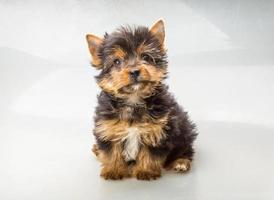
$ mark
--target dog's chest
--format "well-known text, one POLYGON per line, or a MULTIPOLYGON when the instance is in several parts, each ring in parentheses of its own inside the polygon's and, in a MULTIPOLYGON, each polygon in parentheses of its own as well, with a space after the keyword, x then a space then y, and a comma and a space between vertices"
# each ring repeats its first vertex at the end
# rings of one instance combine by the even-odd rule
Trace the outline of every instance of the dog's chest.
POLYGON ((124 144, 123 152, 123 156, 125 160, 125 161, 129 161, 136 160, 136 158, 139 152, 140 146, 140 130, 136 127, 131 127, 127 128, 127 133, 125 137, 121 139, 124 144))

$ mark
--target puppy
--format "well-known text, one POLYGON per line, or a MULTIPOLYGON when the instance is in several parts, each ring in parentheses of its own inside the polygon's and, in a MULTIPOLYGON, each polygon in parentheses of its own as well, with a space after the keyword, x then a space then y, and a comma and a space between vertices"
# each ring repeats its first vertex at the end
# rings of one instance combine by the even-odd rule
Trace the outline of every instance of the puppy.
POLYGON ((96 139, 96 143, 93 148, 93 151, 102 165, 101 176, 106 179, 121 179, 127 177, 135 177, 140 180, 152 180, 161 176, 161 172, 163 168, 180 172, 184 172, 188 171, 194 154, 193 143, 197 135, 195 124, 190 121, 187 113, 178 105, 173 96, 169 93, 168 88, 163 82, 167 76, 167 57, 166 50, 164 46, 165 30, 163 21, 159 19, 150 29, 146 27, 140 26, 135 28, 125 27, 120 28, 110 34, 106 33, 103 38, 90 34, 86 36, 90 53, 92 57, 92 66, 99 70, 99 75, 95 77, 98 84, 102 90, 98 97, 98 105, 96 109, 94 135, 96 139))

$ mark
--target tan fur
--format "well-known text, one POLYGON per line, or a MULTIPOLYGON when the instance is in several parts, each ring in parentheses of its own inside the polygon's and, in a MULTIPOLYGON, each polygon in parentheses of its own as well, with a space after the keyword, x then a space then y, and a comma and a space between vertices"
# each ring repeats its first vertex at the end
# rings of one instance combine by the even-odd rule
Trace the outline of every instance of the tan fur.
POLYGON ((166 169, 168 170, 172 170, 171 169, 177 172, 179 172, 183 173, 189 171, 191 167, 191 161, 188 159, 182 158, 180 158, 176 160, 168 166, 167 167, 166 169))
POLYGON ((102 163, 102 165, 101 176, 105 178, 106 179, 121 179, 129 176, 129 170, 125 161, 124 162, 124 158, 122 156, 122 147, 120 143, 114 143, 110 153, 108 153, 104 151, 101 151, 99 155, 99 159, 102 163))
POLYGON ((116 48, 115 48, 114 52, 114 56, 117 58, 124 59, 127 54, 124 50, 119 47, 118 47, 116 48))
POLYGON ((99 155, 100 151, 97 144, 94 144, 92 148, 92 151, 95 155, 97 158, 99 155))
POLYGON ((128 121, 124 120, 101 120, 96 123, 95 128, 95 134, 98 135, 101 140, 108 141, 112 141, 121 142, 122 138, 123 138, 128 134, 127 130, 131 127, 137 128, 139 132, 141 139, 143 143, 151 146, 155 146, 159 144, 161 140, 165 138, 166 136, 164 133, 163 129, 164 127, 167 123, 168 119, 168 115, 162 118, 158 119, 157 120, 153 119, 147 115, 145 115, 143 121, 144 122, 137 122, 129 123, 128 121))
POLYGON ((165 43, 164 42, 165 36, 165 31, 163 19, 162 21, 161 19, 159 20, 152 26, 150 30, 151 34, 152 34, 158 39, 161 44, 165 43))
MULTIPOLYGON (((151 51, 152 47, 151 46, 146 44, 144 42, 142 43, 137 47, 136 51, 139 56, 140 57, 141 57, 142 53, 146 53, 151 51)), ((160 49, 161 52, 163 53, 167 52, 166 51, 164 44, 165 43, 161 44, 160 49)))
MULTIPOLYGON (((117 69, 113 69, 110 73, 110 77, 106 77, 100 80, 99 85, 103 90, 121 98, 128 98, 128 93, 127 95, 119 93, 119 89, 120 89, 129 85, 132 84, 132 80, 131 80, 129 72, 130 72, 130 67, 122 67, 124 68, 119 70, 117 69)), ((151 93, 160 82, 163 78, 165 75, 165 69, 157 69, 156 67, 149 65, 148 65, 143 64, 135 68, 140 70, 140 77, 142 81, 151 81, 151 83, 148 83, 144 85, 141 84, 140 90, 135 92, 138 92, 138 96, 141 97, 145 97, 149 95, 151 95, 151 93)))
POLYGON ((143 65, 140 67, 141 73, 141 75, 144 75, 144 80, 148 80, 150 81, 159 83, 163 78, 165 74, 165 68, 164 70, 162 69, 158 69, 154 66, 150 65, 143 65))
MULTIPOLYGON (((180 137, 180 130, 185 130, 184 124, 179 124, 174 128, 174 132, 166 132, 169 123, 173 125, 183 112, 173 103, 173 99, 169 94, 166 87, 161 83, 166 77, 167 69, 166 50, 164 46, 165 30, 163 21, 159 19, 149 30, 144 28, 133 30, 122 29, 102 38, 90 34, 86 37, 88 42, 89 48, 92 58, 93 65, 98 68, 104 68, 96 79, 100 87, 104 92, 97 98, 100 103, 96 111, 95 126, 94 133, 96 137, 97 143, 92 150, 98 159, 102 164, 101 176, 107 179, 121 179, 125 177, 133 176, 141 180, 151 180, 160 177, 162 168, 167 166, 167 169, 173 169, 180 172, 184 172, 190 169, 190 160, 183 158, 177 159, 184 151, 179 144, 184 143, 184 135, 180 137), (157 112, 158 104, 163 101, 165 116, 157 112), (130 49, 127 53, 126 46, 119 41, 124 37, 130 49), (170 106, 170 110, 179 110, 170 116, 167 106, 170 106), (136 50, 136 42, 145 41, 139 45, 136 50), (174 153, 174 157, 170 157, 170 153, 174 153), (110 111, 109 116, 103 115, 110 111), (156 95, 162 95, 163 100, 156 95), (107 120, 106 117, 113 118, 107 120), (158 151, 159 148, 164 151, 158 151), (104 58, 103 62, 100 58, 104 58)), ((195 133, 190 131, 184 134, 195 137, 195 133)), ((192 130, 192 124, 190 123, 185 125, 192 130)), ((192 154, 192 149, 190 149, 187 153, 192 154)))
POLYGON ((165 158, 161 157, 153 157, 147 148, 143 146, 139 153, 138 157, 137 158, 136 164, 133 168, 132 173, 133 176, 140 180, 149 180, 159 178, 161 175, 161 171, 163 163, 165 158))
POLYGON ((98 48, 101 44, 103 41, 103 39, 99 37, 92 34, 88 34, 87 36, 86 34, 86 39, 88 43, 89 50, 91 54, 92 58, 92 63, 95 67, 99 69, 102 61, 101 60, 98 55, 98 48))
POLYGON ((95 68, 101 68, 98 66, 100 66, 102 61, 101 60, 98 56, 94 56, 92 62, 93 65, 97 67, 95 68))
POLYGON ((113 69, 110 74, 111 78, 104 78, 98 83, 99 85, 103 90, 113 94, 117 96, 118 95, 118 90, 123 87, 130 84, 131 82, 129 74, 129 70, 128 68, 124 68, 121 70, 113 69))
POLYGON ((156 145, 160 144, 161 140, 165 138, 166 136, 163 129, 166 125, 168 120, 168 115, 166 115, 166 116, 160 119, 155 120, 151 120, 147 122, 137 124, 137 126, 141 133, 141 139, 144 144, 151 146, 158 146, 156 145))
POLYGON ((141 43, 137 48, 136 51, 139 56, 141 56, 141 54, 147 50, 147 46, 143 43, 145 42, 141 43))
MULTIPOLYGON (((119 93, 119 89, 127 86, 133 83, 130 77, 130 71, 132 70, 132 66, 123 66, 121 69, 113 68, 112 69, 109 77, 106 77, 100 80, 98 84, 103 90, 121 98, 126 98, 129 96, 119 93)), ((140 59, 134 68, 140 70, 140 80, 154 82, 144 85, 141 84, 141 90, 137 92, 139 97, 145 97, 152 94, 151 93, 162 80, 164 76, 165 78, 166 69, 158 69, 157 67, 147 64, 142 64, 140 59), (145 86, 145 91, 144 89, 145 86)), ((120 47, 114 48, 114 58, 118 58, 123 60, 127 54, 120 47)), ((142 53, 148 51, 150 47, 142 43, 137 49, 137 53, 140 58, 142 53)))
POLYGON ((128 122, 126 121, 121 120, 117 119, 118 120, 107 120, 101 121, 103 120, 98 121, 95 126, 95 134, 98 135, 101 140, 108 141, 120 141, 127 133, 127 129, 129 126, 128 122))

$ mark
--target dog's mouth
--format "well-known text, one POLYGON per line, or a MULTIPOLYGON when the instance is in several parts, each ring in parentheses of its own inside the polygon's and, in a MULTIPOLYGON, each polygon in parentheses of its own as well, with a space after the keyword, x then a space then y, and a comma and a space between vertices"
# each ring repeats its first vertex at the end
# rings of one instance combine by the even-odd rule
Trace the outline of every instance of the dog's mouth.
POLYGON ((156 83, 153 81, 143 80, 141 81, 136 81, 120 88, 119 91, 121 93, 129 94, 139 91, 143 89, 147 86, 151 84, 152 84, 156 83))

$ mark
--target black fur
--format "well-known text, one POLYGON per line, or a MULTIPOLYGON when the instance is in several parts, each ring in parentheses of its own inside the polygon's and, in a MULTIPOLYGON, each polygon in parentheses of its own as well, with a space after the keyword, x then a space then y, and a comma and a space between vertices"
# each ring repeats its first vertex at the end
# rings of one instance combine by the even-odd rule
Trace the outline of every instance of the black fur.
MULTIPOLYGON (((157 119, 162 117, 169 113, 168 118, 168 123, 164 128, 165 134, 168 136, 156 147, 149 146, 149 149, 152 155, 157 156, 165 156, 166 158, 165 166, 167 166, 175 160, 179 158, 186 158, 192 160, 194 152, 193 147, 193 143, 197 135, 195 124, 189 120, 188 114, 177 103, 172 95, 168 92, 168 88, 162 81, 157 87, 154 93, 150 96, 144 99, 142 104, 128 105, 124 99, 118 98, 111 94, 104 91, 101 92, 98 97, 98 104, 96 111, 95 122, 102 120, 119 119, 120 116, 119 111, 126 106, 131 106, 133 110, 129 121, 139 122, 145 114, 152 118, 157 119)), ((109 34, 105 34, 103 42, 99 50, 99 56, 102 61, 102 69, 99 75, 96 77, 97 81, 106 76, 108 76, 112 66, 112 56, 114 47, 118 46, 127 52, 128 59, 134 55, 137 47, 142 43, 149 44, 152 48, 150 53, 155 61, 155 67, 166 69, 167 65, 167 59, 166 52, 161 50, 161 45, 157 39, 150 33, 148 28, 144 27, 139 27, 135 29, 121 28, 116 32, 109 34)), ((99 137, 95 135, 96 137, 99 148, 103 150, 109 150, 111 147, 111 142, 106 142, 100 141, 99 137)))
MULTIPOLYGON (((152 96, 143 100, 145 100, 145 105, 136 105, 135 109, 137 112, 132 112, 132 120, 136 122, 140 121, 140 116, 147 114, 156 119, 162 117, 169 112, 169 118, 168 123, 165 128, 165 133, 167 134, 167 138, 157 147, 149 147, 152 154, 156 156, 167 156, 165 166, 167 166, 171 163, 178 158, 187 158, 192 160, 194 152, 192 145, 197 135, 196 128, 195 124, 189 120, 188 114, 178 105, 172 95, 168 91, 168 87, 162 83, 161 87, 157 88, 156 93, 152 96)), ((119 109, 125 106, 123 100, 115 98, 115 97, 103 91, 102 91, 98 97, 98 105, 96 109, 96 114, 95 121, 103 119, 119 119, 119 109)), ((97 140, 99 145, 101 142, 97 140)), ((109 146, 108 144, 106 150, 109 146)))
POLYGON ((112 56, 114 48, 118 46, 127 52, 127 58, 125 59, 130 59, 135 56, 137 47, 143 43, 151 46, 152 51, 150 51, 150 54, 153 58, 155 62, 155 66, 162 68, 167 68, 167 56, 165 52, 160 51, 160 44, 158 40, 150 33, 147 27, 140 26, 134 29, 130 27, 122 27, 116 31, 110 34, 107 33, 105 34, 103 44, 100 46, 98 55, 102 62, 103 67, 100 73, 96 78, 98 80, 105 76, 107 76, 112 66, 113 56, 112 56))

